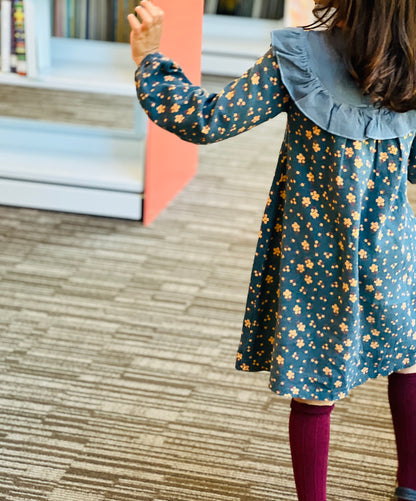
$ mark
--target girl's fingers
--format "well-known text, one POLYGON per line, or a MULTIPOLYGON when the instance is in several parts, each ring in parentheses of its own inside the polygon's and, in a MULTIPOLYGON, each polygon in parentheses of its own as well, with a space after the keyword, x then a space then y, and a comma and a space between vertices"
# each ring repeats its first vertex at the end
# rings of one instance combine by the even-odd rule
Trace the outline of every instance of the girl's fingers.
POLYGON ((128 20, 131 28, 132 30, 136 31, 141 29, 141 25, 139 21, 134 14, 129 14, 127 17, 128 20))
POLYGON ((140 17, 142 21, 142 23, 141 24, 145 26, 148 25, 152 24, 154 21, 153 16, 141 5, 135 8, 136 11, 140 17))
POLYGON ((144 8, 148 10, 148 11, 153 17, 154 18, 158 20, 162 12, 160 8, 154 5, 151 0, 142 0, 142 4, 141 4, 144 8))

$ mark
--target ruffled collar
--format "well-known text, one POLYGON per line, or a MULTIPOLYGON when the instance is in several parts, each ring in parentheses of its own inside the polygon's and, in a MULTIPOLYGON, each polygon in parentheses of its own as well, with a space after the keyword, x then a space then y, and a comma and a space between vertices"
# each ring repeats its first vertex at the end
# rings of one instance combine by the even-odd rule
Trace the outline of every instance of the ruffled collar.
POLYGON ((317 125, 330 133, 355 140, 374 139, 388 139, 405 136, 416 131, 416 109, 402 114, 384 108, 376 108, 368 98, 362 95, 357 85, 347 70, 342 57, 342 36, 339 29, 334 32, 322 31, 306 31, 301 28, 288 28, 272 32, 272 48, 277 58, 283 83, 297 107, 311 120, 317 125))

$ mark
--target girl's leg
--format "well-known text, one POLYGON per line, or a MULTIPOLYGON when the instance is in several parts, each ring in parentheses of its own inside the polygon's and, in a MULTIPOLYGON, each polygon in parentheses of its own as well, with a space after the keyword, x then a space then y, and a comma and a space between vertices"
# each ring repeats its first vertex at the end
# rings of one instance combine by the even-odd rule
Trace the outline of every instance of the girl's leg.
POLYGON ((289 435, 295 481, 299 501, 326 501, 326 486, 328 459, 330 431, 330 415, 334 405, 328 405, 328 402, 312 401, 293 399, 291 403, 291 411, 289 423, 289 435))
POLYGON ((398 492, 401 501, 409 499, 416 499, 416 366, 399 371, 390 375, 388 379, 388 394, 396 440, 398 461, 397 481, 400 488, 398 492))

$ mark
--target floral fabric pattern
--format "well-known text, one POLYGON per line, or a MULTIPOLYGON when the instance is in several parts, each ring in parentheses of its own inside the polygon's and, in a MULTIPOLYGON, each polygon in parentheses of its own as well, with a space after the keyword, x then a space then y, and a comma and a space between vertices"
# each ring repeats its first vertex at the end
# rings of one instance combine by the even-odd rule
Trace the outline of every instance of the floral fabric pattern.
POLYGON ((270 389, 278 394, 288 397, 334 401, 345 397, 352 388, 380 375, 384 375, 416 364, 416 218, 407 199, 407 181, 416 182, 416 149, 413 132, 398 138, 353 140, 325 131, 301 112, 283 84, 275 55, 270 50, 244 75, 230 84, 220 94, 210 94, 191 84, 177 65, 160 54, 149 55, 136 72, 137 95, 146 112, 153 121, 188 141, 203 144, 219 141, 245 131, 285 111, 288 115, 287 129, 263 219, 255 255, 236 367, 243 371, 270 371, 270 389))

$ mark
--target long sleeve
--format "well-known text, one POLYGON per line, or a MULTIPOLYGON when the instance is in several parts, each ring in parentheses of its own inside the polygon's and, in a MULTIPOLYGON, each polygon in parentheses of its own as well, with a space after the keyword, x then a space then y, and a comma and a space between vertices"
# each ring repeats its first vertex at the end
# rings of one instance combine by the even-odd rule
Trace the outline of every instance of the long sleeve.
POLYGON ((412 146, 410 152, 408 168, 408 179, 412 184, 416 184, 416 138, 414 138, 412 146))
POLYGON ((209 93, 200 87, 192 84, 177 65, 173 61, 158 53, 148 55, 137 70, 135 74, 138 98, 143 108, 151 120, 161 127, 175 134, 187 142, 206 144, 223 140, 246 131, 286 110, 289 102, 289 96, 282 83, 276 59, 271 49, 256 62, 244 75, 230 83, 219 94, 209 93))

